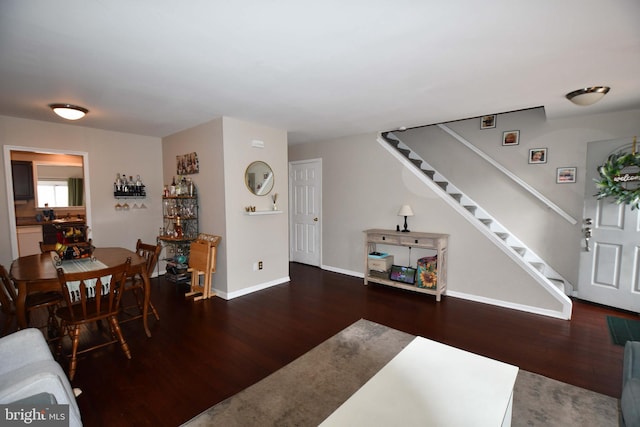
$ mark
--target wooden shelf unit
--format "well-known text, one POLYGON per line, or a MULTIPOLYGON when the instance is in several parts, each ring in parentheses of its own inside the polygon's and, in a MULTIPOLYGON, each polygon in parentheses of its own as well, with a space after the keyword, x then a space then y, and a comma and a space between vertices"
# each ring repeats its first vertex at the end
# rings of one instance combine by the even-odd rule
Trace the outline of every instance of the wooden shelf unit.
POLYGON ((447 283, 447 269, 448 234, 417 232, 400 232, 392 230, 376 229, 364 230, 365 236, 364 271, 364 284, 366 285, 371 282, 427 294, 436 295, 436 301, 441 301, 441 295, 445 292, 447 283), (385 245, 406 247, 433 250, 437 252, 437 285, 435 289, 424 288, 394 281, 370 273, 368 261, 370 253, 377 250, 377 245, 385 245))

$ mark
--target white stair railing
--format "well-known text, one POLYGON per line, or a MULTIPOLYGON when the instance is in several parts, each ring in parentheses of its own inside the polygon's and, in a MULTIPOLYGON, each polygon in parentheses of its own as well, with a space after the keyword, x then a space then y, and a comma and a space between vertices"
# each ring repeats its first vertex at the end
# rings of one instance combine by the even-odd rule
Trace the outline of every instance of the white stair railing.
POLYGON ((577 220, 538 191, 498 162, 479 149, 454 131, 445 125, 439 123, 438 127, 481 157, 492 165, 498 170, 522 187, 524 190, 528 192, 567 221, 573 225, 577 224, 577 220))
POLYGON ((573 286, 536 254, 477 204, 452 184, 432 167, 392 134, 378 137, 378 142, 386 149, 409 170, 490 240, 539 283, 557 300, 561 303, 562 309, 560 313, 552 312, 545 314, 565 319, 571 319, 572 303, 566 294, 572 290, 573 286))

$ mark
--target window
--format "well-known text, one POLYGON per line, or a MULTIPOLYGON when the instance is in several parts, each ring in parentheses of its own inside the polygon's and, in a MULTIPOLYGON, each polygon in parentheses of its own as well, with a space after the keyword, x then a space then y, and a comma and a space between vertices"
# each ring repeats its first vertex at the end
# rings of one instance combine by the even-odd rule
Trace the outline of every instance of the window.
POLYGON ((38 207, 43 208, 47 203, 50 208, 59 207, 68 207, 68 186, 67 181, 45 180, 38 180, 37 187, 37 193, 38 207))

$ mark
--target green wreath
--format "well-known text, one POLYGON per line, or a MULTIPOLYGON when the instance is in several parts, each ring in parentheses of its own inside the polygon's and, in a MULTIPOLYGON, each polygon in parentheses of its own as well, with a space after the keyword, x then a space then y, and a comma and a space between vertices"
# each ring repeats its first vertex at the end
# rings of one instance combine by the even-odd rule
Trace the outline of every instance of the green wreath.
POLYGON ((631 205, 632 209, 636 209, 640 208, 640 185, 633 189, 629 189, 624 186, 626 181, 620 180, 624 168, 636 166, 640 171, 640 153, 623 153, 621 152, 610 155, 606 163, 599 168, 600 180, 596 179, 596 184, 599 191, 595 196, 599 199, 610 197, 614 198, 617 204, 626 204, 631 205))

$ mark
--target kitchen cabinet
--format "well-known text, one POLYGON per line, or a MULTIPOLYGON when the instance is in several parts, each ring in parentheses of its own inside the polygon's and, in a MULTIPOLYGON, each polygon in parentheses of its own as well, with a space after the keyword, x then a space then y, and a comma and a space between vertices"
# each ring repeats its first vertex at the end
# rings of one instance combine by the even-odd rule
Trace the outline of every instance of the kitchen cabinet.
POLYGON ((30 200, 34 199, 33 167, 31 161, 12 161, 12 178, 13 184, 14 200, 30 200))
POLYGON ((17 229, 18 246, 19 250, 19 257, 38 254, 41 252, 39 244, 43 235, 42 226, 19 226, 17 229))

